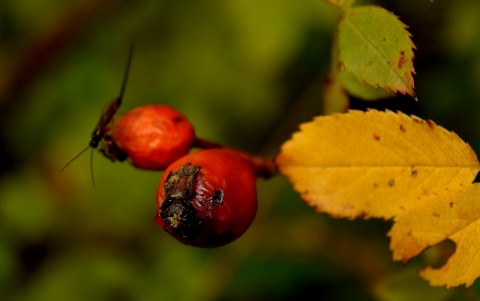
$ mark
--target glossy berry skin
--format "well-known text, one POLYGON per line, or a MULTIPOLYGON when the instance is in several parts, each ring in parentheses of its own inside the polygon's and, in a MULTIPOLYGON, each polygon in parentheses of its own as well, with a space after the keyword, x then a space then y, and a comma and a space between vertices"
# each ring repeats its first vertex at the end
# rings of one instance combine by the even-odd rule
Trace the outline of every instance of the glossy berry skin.
POLYGON ((231 242, 241 236, 251 224, 256 214, 257 206, 255 179, 250 163, 231 151, 223 149, 210 149, 192 153, 183 157, 170 165, 164 173, 157 190, 157 211, 155 219, 156 223, 179 241, 187 245, 206 248, 222 246, 231 242))
POLYGON ((142 169, 153 170, 163 170, 171 163, 188 153, 191 147, 195 137, 193 126, 190 123, 183 115, 173 108, 166 105, 144 105, 134 109, 123 115, 112 131, 112 139, 118 148, 125 152, 135 167, 142 169))

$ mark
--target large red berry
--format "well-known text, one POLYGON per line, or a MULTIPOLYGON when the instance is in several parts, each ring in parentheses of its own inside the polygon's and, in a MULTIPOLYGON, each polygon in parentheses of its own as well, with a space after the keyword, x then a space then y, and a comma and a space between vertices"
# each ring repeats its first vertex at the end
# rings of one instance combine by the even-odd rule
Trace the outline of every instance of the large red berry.
POLYGON ((172 164, 167 168, 160 182, 157 192, 157 213, 155 219, 158 225, 184 244, 200 247, 215 247, 224 245, 236 239, 246 231, 254 219, 257 209, 257 203, 255 183, 255 177, 249 162, 238 156, 235 152, 223 149, 211 149, 192 153, 183 157, 172 164))
POLYGON ((136 108, 130 111, 122 117, 113 129, 112 136, 114 143, 124 152, 128 155, 134 166, 141 169, 158 170, 165 169, 168 165, 189 152, 195 137, 193 127, 187 119, 180 113, 176 110, 166 105, 145 105, 136 108))

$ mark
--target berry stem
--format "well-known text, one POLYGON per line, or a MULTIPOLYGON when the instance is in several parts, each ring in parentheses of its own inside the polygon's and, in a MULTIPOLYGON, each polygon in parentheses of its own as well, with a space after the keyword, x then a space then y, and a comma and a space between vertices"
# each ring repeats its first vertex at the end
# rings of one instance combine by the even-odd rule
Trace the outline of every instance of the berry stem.
POLYGON ((193 143, 193 147, 204 149, 227 149, 235 153, 239 156, 248 161, 251 165, 255 175, 258 178, 263 178, 267 179, 275 176, 278 172, 278 168, 273 158, 268 158, 251 154, 240 150, 234 149, 224 145, 214 142, 200 138, 196 137, 193 143))
POLYGON ((193 147, 195 147, 203 149, 208 149, 225 148, 229 148, 225 146, 218 143, 217 143, 207 140, 201 138, 195 137, 193 144, 193 147))

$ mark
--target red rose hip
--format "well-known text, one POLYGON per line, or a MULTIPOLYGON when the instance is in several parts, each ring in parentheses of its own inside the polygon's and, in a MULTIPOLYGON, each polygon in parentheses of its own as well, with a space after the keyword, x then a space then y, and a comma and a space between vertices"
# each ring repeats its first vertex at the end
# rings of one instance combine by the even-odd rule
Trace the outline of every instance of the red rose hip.
POLYGON ((122 117, 113 129, 112 136, 113 140, 117 147, 127 154, 134 166, 138 168, 152 170, 160 170, 165 169, 168 165, 189 152, 195 137, 193 126, 190 123, 183 115, 176 110, 166 105, 145 105, 136 108, 130 111, 122 117))
POLYGON ((157 190, 157 213, 155 219, 156 223, 178 240, 185 244, 198 247, 218 247, 229 243, 241 236, 248 228, 254 219, 257 209, 257 203, 255 181, 255 176, 249 162, 238 156, 235 152, 223 149, 212 149, 195 152, 185 156, 171 164, 164 173, 157 190))

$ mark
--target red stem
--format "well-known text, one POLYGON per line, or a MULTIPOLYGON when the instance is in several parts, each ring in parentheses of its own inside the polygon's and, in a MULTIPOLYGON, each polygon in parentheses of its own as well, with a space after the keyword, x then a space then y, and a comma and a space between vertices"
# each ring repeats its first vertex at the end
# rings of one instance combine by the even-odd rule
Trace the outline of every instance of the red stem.
POLYGON ((193 145, 195 147, 203 149, 216 149, 220 148, 223 149, 227 149, 234 152, 238 155, 246 160, 250 163, 252 167, 256 177, 268 179, 274 176, 278 173, 278 168, 273 158, 268 158, 260 156, 250 154, 246 152, 235 149, 229 147, 224 145, 199 138, 195 138, 193 145))

